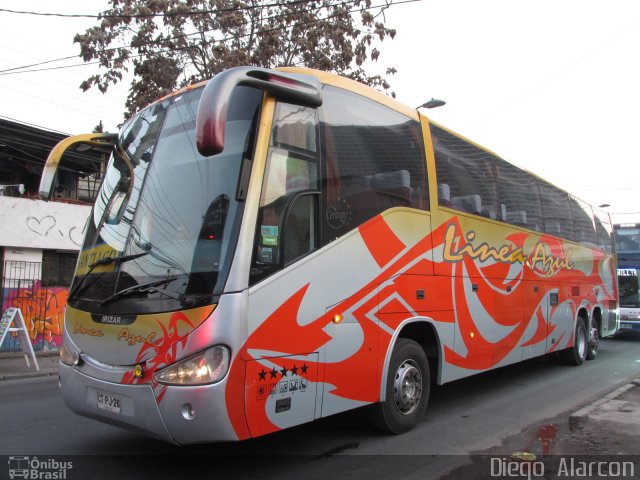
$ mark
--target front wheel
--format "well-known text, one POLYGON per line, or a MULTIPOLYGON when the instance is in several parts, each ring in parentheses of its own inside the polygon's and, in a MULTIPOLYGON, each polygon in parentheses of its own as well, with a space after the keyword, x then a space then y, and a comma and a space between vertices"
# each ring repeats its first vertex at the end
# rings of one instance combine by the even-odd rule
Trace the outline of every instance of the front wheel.
POLYGON ((568 364, 577 366, 583 364, 587 356, 588 344, 587 332, 586 330, 585 321, 580 317, 577 322, 574 334, 574 346, 560 352, 563 361, 568 364))
POLYGON ((425 411, 428 400, 430 388, 430 376, 428 360, 421 346, 413 340, 400 338, 395 345, 390 362, 386 382, 386 400, 370 407, 370 416, 373 423, 378 427, 387 432, 397 434, 410 430, 419 423, 425 411))

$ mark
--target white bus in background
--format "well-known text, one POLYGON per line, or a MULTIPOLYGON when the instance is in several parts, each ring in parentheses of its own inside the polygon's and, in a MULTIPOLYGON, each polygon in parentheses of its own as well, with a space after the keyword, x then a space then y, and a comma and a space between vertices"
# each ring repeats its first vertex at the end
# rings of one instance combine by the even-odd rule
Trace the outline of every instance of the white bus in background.
POLYGON ((640 264, 640 223, 620 224, 614 225, 618 263, 619 302, 620 310, 620 332, 631 331, 640 332, 640 286, 639 282, 640 264))

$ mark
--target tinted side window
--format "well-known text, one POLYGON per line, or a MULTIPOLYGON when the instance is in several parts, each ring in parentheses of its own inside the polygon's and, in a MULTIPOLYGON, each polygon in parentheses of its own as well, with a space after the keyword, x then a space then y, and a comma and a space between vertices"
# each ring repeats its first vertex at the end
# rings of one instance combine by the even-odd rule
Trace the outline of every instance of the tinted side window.
POLYGON ((399 206, 428 209, 428 194, 426 184, 426 165, 421 128, 419 122, 366 98, 335 87, 325 86, 320 118, 321 123, 320 138, 323 163, 323 180, 322 245, 326 244, 346 233, 384 210, 399 206))
POLYGON ((439 204, 459 210, 497 220, 502 220, 502 213, 497 200, 497 191, 495 173, 492 160, 493 155, 486 151, 432 124, 430 127, 433 139, 435 154, 439 204))
POLYGON ((573 240, 577 242, 586 244, 593 246, 596 241, 592 210, 590 206, 579 200, 571 197, 570 202, 574 228, 574 235, 573 240))
POLYGON ((608 251, 612 251, 612 226, 610 220, 609 215, 602 211, 594 208, 594 215, 596 235, 596 242, 599 248, 608 251))
POLYGON ((541 207, 536 178, 527 172, 520 169, 499 158, 494 158, 494 163, 496 170, 498 182, 498 190, 502 220, 508 223, 540 231, 542 230, 541 207))
POLYGON ((573 224, 569 200, 569 195, 565 192, 545 182, 539 180, 538 185, 540 193, 544 218, 543 229, 544 232, 552 235, 570 239, 573 238, 573 224))

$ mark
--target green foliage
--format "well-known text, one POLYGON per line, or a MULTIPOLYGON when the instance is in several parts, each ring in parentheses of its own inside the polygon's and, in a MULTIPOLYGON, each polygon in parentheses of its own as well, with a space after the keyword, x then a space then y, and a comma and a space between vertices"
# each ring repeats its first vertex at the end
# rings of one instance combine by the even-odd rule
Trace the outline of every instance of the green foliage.
MULTIPOLYGON (((363 68, 367 60, 377 60, 381 52, 374 46, 388 38, 394 39, 396 31, 383 25, 384 11, 391 3, 383 7, 372 7, 371 0, 291 0, 281 2, 274 0, 111 0, 111 8, 103 12, 97 25, 74 37, 74 42, 79 44, 83 61, 98 61, 104 71, 85 80, 80 86, 84 90, 94 87, 103 92, 123 79, 123 73, 133 65, 133 80, 126 106, 127 116, 178 87, 204 80, 227 68, 243 65, 251 65, 272 68, 282 66, 303 66, 338 73, 383 90, 390 90, 386 78, 380 75, 368 75, 363 68)), ((387 75, 395 73, 395 68, 387 68, 387 75)))

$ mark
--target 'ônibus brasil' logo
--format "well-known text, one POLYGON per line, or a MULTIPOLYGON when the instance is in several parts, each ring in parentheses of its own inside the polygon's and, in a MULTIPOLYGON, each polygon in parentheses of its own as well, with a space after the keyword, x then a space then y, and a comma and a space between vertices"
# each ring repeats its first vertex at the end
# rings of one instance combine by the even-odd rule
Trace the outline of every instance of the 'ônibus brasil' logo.
POLYGON ((482 262, 493 260, 503 263, 521 263, 532 269, 537 269, 543 272, 547 277, 551 277, 563 269, 572 270, 575 265, 571 262, 572 253, 570 249, 564 250, 559 256, 555 256, 548 252, 543 242, 538 242, 534 247, 531 253, 527 255, 521 247, 516 247, 512 244, 507 244, 497 247, 493 247, 484 242, 477 245, 473 243, 476 238, 476 232, 470 229, 464 236, 466 243, 459 247, 456 238, 458 236, 456 224, 449 224, 445 233, 444 252, 443 259, 448 262, 457 262, 462 260, 465 256, 482 262))

